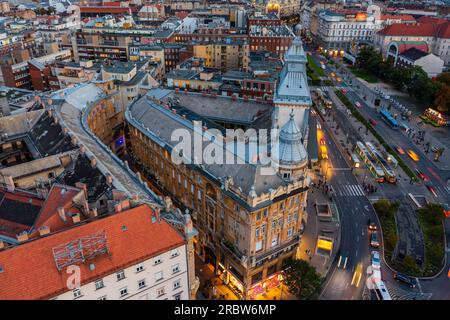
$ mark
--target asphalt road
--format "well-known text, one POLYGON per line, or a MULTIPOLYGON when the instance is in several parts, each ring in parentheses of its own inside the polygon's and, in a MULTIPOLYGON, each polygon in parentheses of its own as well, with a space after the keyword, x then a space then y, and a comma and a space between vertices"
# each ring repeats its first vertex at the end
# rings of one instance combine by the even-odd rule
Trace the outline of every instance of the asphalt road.
POLYGON ((332 166, 329 170, 331 171, 331 177, 328 182, 332 186, 335 193, 334 199, 340 215, 341 223, 341 241, 340 250, 341 254, 345 252, 349 256, 345 269, 341 268, 336 268, 336 261, 331 269, 331 275, 328 280, 321 295, 321 299, 340 300, 344 299, 346 300, 361 299, 366 279, 366 272, 367 268, 370 264, 370 255, 371 249, 369 245, 369 240, 367 222, 369 218, 373 221, 376 221, 375 213, 369 201, 365 195, 356 191, 357 181, 337 146, 328 127, 321 121, 320 121, 325 134, 328 151, 329 161, 332 166), (358 286, 351 284, 353 279, 354 273, 359 263, 363 263, 362 276, 358 286))
MULTIPOLYGON (((436 200, 438 202, 450 204, 450 189, 446 181, 450 178, 450 171, 446 170, 441 170, 434 164, 432 160, 428 159, 420 148, 418 148, 412 140, 402 133, 395 131, 382 121, 378 114, 377 110, 368 106, 351 87, 346 94, 349 99, 354 103, 358 101, 362 106, 359 111, 368 119, 372 118, 377 120, 376 130, 386 141, 390 141, 392 146, 399 146, 405 150, 411 150, 418 154, 420 158, 419 162, 415 162, 405 154, 400 157, 412 168, 417 168, 422 172, 426 174, 437 195, 436 200)), ((424 298, 439 299, 450 299, 450 279, 447 274, 450 269, 450 250, 447 251, 447 264, 441 274, 434 279, 418 281, 418 288, 411 289, 395 282, 393 278, 393 272, 384 264, 382 264, 382 272, 383 278, 391 294, 397 298, 420 299, 424 298)), ((448 218, 445 223, 447 238, 447 244, 450 244, 450 222, 448 218)), ((325 72, 329 75, 334 69, 327 66, 325 72)), ((345 83, 333 83, 347 87, 345 83)), ((320 60, 315 57, 316 61, 320 60)), ((357 230, 352 232, 354 234, 357 230)))

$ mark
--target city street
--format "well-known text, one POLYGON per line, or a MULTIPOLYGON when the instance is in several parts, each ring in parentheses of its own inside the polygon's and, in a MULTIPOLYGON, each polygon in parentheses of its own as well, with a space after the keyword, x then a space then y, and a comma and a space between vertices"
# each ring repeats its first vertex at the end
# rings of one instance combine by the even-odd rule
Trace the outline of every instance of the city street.
MULTIPOLYGON (((368 103, 357 93, 343 82, 336 85, 347 88, 346 96, 354 103, 359 102, 361 106, 360 111, 368 119, 372 118, 377 119, 376 131, 387 141, 392 141, 392 147, 399 146, 405 150, 411 149, 420 156, 420 160, 417 164, 404 154, 403 160, 413 168, 417 167, 420 171, 425 172, 436 191, 436 197, 430 192, 426 197, 431 198, 435 197, 438 202, 448 203, 450 199, 450 189, 446 182, 449 176, 449 171, 439 169, 432 160, 426 157, 422 150, 416 146, 412 140, 402 133, 392 134, 393 130, 379 119, 375 106, 368 103)), ((414 290, 399 284, 393 278, 393 272, 383 262, 382 267, 383 279, 393 299, 448 299, 450 295, 450 282, 447 275, 449 252, 447 252, 447 265, 439 276, 434 279, 418 281, 418 288, 414 290)), ((338 172, 339 186, 337 192, 336 202, 343 215, 342 228, 343 237, 341 251, 346 250, 347 236, 347 230, 352 230, 350 234, 355 235, 358 231, 363 232, 358 226, 359 221, 355 221, 353 227, 344 216, 348 211, 342 210, 346 205, 350 192, 344 190, 342 186, 342 180, 351 181, 351 177, 346 177, 344 172, 338 172)), ((345 272, 337 269, 324 291, 322 299, 333 298, 333 290, 341 293, 334 296, 343 296, 352 298, 353 290, 348 290, 342 295, 343 288, 349 287, 344 283, 350 279, 350 275, 345 276, 345 272)), ((406 190, 417 190, 423 193, 424 185, 410 185, 406 183, 401 183, 400 187, 389 188, 389 197, 404 196, 406 190)), ((341 154, 336 154, 337 148, 328 148, 331 150, 330 159, 334 165, 344 165, 341 154)), ((366 254, 366 260, 370 260, 370 252, 367 239, 366 250, 362 249, 358 254, 366 254)), ((355 267, 354 255, 350 251, 349 260, 351 267, 355 267)), ((339 75, 334 68, 327 66, 325 71, 329 75, 333 72, 339 75)), ((370 204, 368 215, 375 215, 370 204)), ((354 185, 352 194, 359 194, 354 185)), ((448 236, 449 224, 446 220, 446 229, 448 236)), ((314 56, 315 60, 319 60, 318 56, 314 56)), ((368 202, 367 198, 363 195, 364 199, 368 202)), ((358 257, 364 261, 363 256, 358 257)), ((330 144, 330 138, 326 141, 330 144)), ((352 201, 353 205, 358 202, 352 201)), ((331 181, 333 186, 333 177, 331 181)))

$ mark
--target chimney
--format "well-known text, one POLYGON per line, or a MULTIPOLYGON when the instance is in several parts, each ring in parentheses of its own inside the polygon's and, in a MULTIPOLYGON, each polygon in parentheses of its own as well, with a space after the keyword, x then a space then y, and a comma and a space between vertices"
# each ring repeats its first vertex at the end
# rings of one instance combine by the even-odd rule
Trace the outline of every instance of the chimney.
POLYGON ((85 198, 87 198, 87 184, 79 182, 76 182, 75 185, 75 187, 83 190, 84 192, 85 198))
POLYGON ((94 169, 96 167, 97 163, 96 159, 94 158, 92 158, 90 164, 91 162, 91 165, 94 169))
POLYGON ((4 249, 5 247, 6 249, 6 246, 4 242, 0 240, 0 250, 4 249))
POLYGON ((67 220, 65 213, 65 211, 64 207, 58 207, 57 209, 59 217, 60 217, 63 222, 66 222, 67 220))
POLYGON ((50 233, 50 227, 48 226, 44 226, 40 228, 39 227, 39 232, 40 236, 42 236, 46 235, 50 233))
POLYGON ((28 234, 26 231, 24 231, 16 235, 17 239, 20 243, 23 242, 27 241, 29 239, 28 234))
POLYGON ((80 221, 80 217, 79 213, 76 213, 72 215, 72 220, 74 224, 79 223, 80 221))
POLYGON ((84 200, 83 203, 83 213, 87 215, 89 212, 89 204, 87 200, 84 200))
POLYGON ((91 217, 93 218, 98 216, 98 213, 97 208, 92 208, 91 213, 91 217))
POLYGON ((118 213, 122 211, 122 203, 119 203, 114 206, 115 212, 116 213, 118 213))
POLYGON ((112 185, 113 181, 113 177, 111 175, 107 175, 106 180, 107 178, 107 183, 110 187, 112 185))

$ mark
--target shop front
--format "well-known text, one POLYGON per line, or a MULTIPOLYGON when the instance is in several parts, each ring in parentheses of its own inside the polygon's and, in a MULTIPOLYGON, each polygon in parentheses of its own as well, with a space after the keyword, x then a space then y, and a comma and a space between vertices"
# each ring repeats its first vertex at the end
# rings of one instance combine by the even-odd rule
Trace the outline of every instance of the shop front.
POLYGON ((243 298, 244 296, 244 288, 242 280, 240 280, 238 274, 239 274, 231 265, 228 269, 224 267, 224 265, 220 263, 218 263, 219 278, 220 278, 227 287, 239 298, 243 298))
POLYGON ((266 295, 270 292, 276 290, 281 290, 282 284, 282 276, 281 272, 276 272, 264 280, 257 283, 250 288, 248 296, 249 296, 249 299, 257 299, 258 296, 262 295, 266 295))

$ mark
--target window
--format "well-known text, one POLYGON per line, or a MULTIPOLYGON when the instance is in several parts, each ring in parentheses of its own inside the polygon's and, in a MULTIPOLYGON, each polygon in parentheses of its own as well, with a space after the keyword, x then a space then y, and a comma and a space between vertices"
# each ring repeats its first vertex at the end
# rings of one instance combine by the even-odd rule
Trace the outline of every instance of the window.
POLYGON ((155 273, 155 281, 158 281, 163 279, 163 271, 158 271, 160 272, 155 273))
POLYGON ((261 226, 261 231, 262 235, 265 235, 266 227, 265 223, 264 225, 261 226))
POLYGON ((260 228, 256 228, 256 232, 255 233, 256 237, 259 237, 260 235, 260 228))
POLYGON ((180 271, 179 264, 174 264, 176 265, 172 265, 172 273, 176 273, 180 271))
POLYGON ((128 290, 127 287, 125 287, 119 290, 120 296, 121 297, 123 297, 127 295, 128 294, 128 290))
POLYGON ((145 279, 141 279, 143 280, 138 281, 138 289, 141 289, 145 287, 146 286, 146 282, 145 279))
POLYGON ((289 228, 287 232, 287 236, 290 237, 293 235, 293 227, 292 227, 290 228, 289 228))
POLYGON ((180 288, 181 286, 179 278, 177 281, 176 279, 173 283, 173 288, 174 290, 180 288))
POLYGON ((102 279, 95 281, 95 286, 96 290, 98 290, 104 287, 104 284, 102 279))
POLYGON ((105 295, 106 296, 102 296, 97 299, 98 300, 107 300, 107 296, 105 295))
POLYGON ((118 281, 125 279, 125 275, 123 270, 121 271, 120 271, 116 274, 117 280, 118 281))
POLYGON ((144 266, 141 264, 137 266, 136 269, 136 273, 138 273, 144 270, 144 266))
POLYGON ((255 252, 260 252, 258 251, 262 250, 262 240, 258 241, 255 243, 255 252))
POLYGON ((73 290, 73 295, 76 300, 78 298, 81 297, 82 293, 81 295, 81 290, 78 288, 77 288, 73 290))
POLYGON ((278 235, 274 236, 272 239, 271 246, 274 247, 278 245, 278 235))
POLYGON ((154 261, 154 265, 158 265, 158 264, 162 263, 162 261, 161 256, 156 256, 158 257, 155 257, 154 261))
POLYGON ((160 287, 162 288, 157 289, 157 297, 159 297, 165 294, 165 290, 164 287, 160 287))
POLYGON ((277 221, 275 220, 273 220, 272 225, 272 229, 275 229, 277 224, 277 221))
POLYGON ((177 300, 181 300, 181 294, 176 294, 175 296, 174 294, 174 299, 177 300))
POLYGON ((179 255, 178 250, 179 249, 175 249, 171 251, 171 257, 175 257, 179 255))

